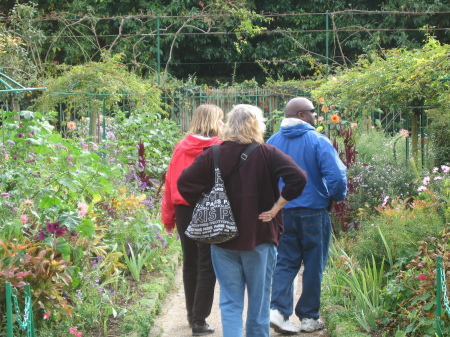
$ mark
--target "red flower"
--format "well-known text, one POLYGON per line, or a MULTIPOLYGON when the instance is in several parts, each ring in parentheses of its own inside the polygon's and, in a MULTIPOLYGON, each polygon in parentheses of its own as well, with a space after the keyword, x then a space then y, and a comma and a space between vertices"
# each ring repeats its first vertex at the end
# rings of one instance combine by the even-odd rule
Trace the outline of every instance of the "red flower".
POLYGON ((50 318, 51 314, 49 313, 44 313, 43 318, 46 319, 50 318))
POLYGON ((427 279, 427 275, 421 274, 417 276, 417 279, 420 280, 426 280, 427 279))

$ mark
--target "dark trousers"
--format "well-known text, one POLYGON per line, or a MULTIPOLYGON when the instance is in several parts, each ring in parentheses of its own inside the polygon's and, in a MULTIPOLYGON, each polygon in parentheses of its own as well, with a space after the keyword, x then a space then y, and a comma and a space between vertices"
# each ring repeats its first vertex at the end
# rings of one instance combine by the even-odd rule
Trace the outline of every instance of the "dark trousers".
POLYGON ((197 324, 204 325, 206 319, 210 314, 214 296, 214 290, 216 279, 211 259, 210 245, 192 240, 184 234, 191 220, 194 207, 182 205, 176 205, 175 211, 176 217, 176 224, 182 246, 183 258, 183 279, 188 319, 197 324))

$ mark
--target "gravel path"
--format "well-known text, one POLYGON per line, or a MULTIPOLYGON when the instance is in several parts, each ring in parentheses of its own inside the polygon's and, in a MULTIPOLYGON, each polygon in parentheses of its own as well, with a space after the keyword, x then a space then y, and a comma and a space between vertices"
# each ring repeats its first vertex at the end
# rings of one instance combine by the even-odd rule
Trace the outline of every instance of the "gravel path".
MULTIPOLYGON (((188 325, 186 318, 186 312, 184 298, 184 291, 182 283, 182 271, 180 266, 177 271, 175 281, 174 290, 168 294, 162 307, 162 313, 157 317, 149 337, 189 337, 193 335, 188 325)), ((220 311, 218 303, 220 290, 217 282, 213 307, 211 314, 206 321, 216 328, 216 332, 206 336, 217 337, 222 336, 221 329, 221 322, 220 311)), ((312 333, 300 333, 296 336, 307 337, 328 337, 329 335, 325 330, 312 333)), ((295 297, 296 301, 301 293, 301 275, 299 274, 295 297)), ((300 327, 300 322, 295 316, 291 316, 291 320, 296 326, 300 327)), ((271 329, 271 337, 276 336, 283 336, 271 329)), ((244 308, 244 316, 245 316, 246 308, 244 308)))

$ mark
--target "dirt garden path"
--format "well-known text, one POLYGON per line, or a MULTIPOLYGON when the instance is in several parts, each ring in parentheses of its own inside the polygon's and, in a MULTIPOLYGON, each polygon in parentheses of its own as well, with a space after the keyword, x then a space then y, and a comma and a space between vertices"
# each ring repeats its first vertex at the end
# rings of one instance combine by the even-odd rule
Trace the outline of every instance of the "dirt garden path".
MULTIPOLYGON (((162 313, 157 317, 149 337, 189 337, 193 335, 188 325, 186 318, 186 312, 184 298, 184 291, 182 281, 182 271, 180 266, 177 270, 175 281, 174 290, 168 294, 162 307, 162 313)), ((222 336, 221 329, 221 322, 220 311, 218 302, 220 289, 217 282, 213 307, 211 314, 207 321, 211 325, 215 327, 216 332, 206 336, 217 337, 222 336)), ((329 335, 325 330, 312 333, 300 333, 295 336, 306 337, 328 337, 329 335)), ((299 274, 297 285, 297 290, 295 296, 296 301, 299 297, 302 289, 301 274, 299 274)), ((300 328, 300 321, 294 317, 291 317, 291 321, 300 328)), ((271 337, 276 336, 283 336, 271 329, 271 337)), ((246 311, 244 307, 244 316, 246 311)), ((245 324, 245 316, 244 321, 245 324)))

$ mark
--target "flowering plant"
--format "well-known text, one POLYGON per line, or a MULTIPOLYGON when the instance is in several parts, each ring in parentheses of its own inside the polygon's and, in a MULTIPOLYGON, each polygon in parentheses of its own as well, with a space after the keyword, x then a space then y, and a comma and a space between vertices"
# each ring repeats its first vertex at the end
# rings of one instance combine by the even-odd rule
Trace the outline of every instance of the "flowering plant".
POLYGON ((446 165, 442 165, 439 167, 433 167, 431 174, 426 176, 422 179, 422 183, 417 189, 419 193, 417 203, 428 200, 436 200, 436 201, 444 211, 445 216, 447 221, 450 221, 450 166, 446 165))
POLYGON ((327 104, 324 99, 321 97, 317 99, 320 107, 320 111, 318 114, 317 120, 316 131, 327 134, 330 139, 331 133, 335 133, 339 135, 342 131, 349 127, 354 128, 357 126, 357 123, 352 123, 344 119, 347 114, 346 109, 337 105, 331 104, 327 104))

